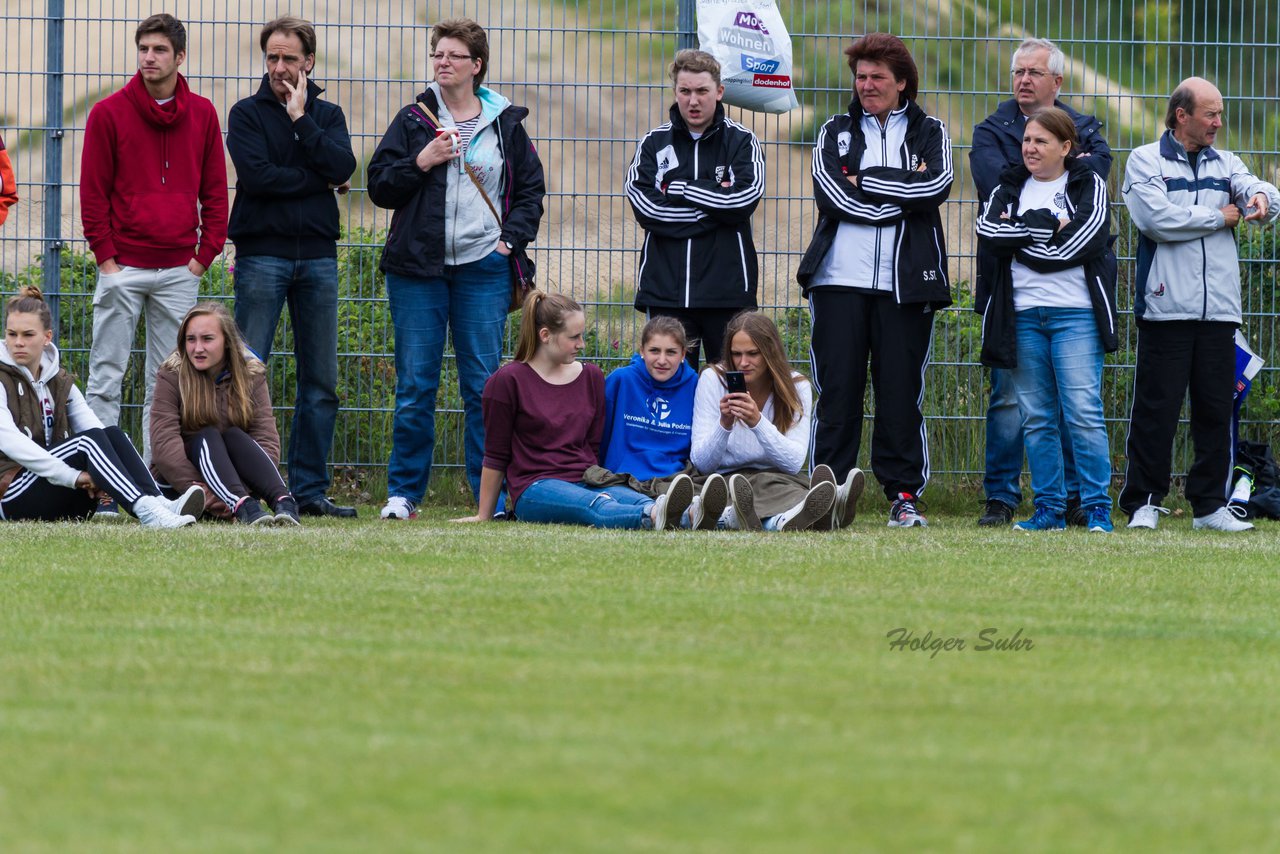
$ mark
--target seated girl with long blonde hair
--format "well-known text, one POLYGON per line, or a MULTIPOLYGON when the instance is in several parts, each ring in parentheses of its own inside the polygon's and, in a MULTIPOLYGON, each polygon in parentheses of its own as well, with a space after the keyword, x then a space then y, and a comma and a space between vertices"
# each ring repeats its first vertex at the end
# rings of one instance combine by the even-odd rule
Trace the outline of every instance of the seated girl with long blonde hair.
POLYGON ((165 361, 158 372, 151 414, 152 467, 160 478, 179 491, 194 483, 204 486, 218 499, 207 508, 214 515, 229 515, 243 525, 273 524, 290 526, 299 524, 298 507, 278 470, 280 443, 267 386, 265 366, 246 348, 228 310, 218 302, 199 303, 186 314, 179 328, 177 350, 165 361), (265 511, 259 499, 267 501, 272 512, 265 511))

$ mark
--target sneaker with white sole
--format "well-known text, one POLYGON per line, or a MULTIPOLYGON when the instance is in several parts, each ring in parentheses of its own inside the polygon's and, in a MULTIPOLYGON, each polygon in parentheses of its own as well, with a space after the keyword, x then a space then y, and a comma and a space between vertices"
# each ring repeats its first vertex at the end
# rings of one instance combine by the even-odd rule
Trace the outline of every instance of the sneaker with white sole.
POLYGON ((1067 524, 1064 514, 1055 511, 1043 505, 1035 505, 1032 517, 1013 525, 1013 531, 1031 532, 1065 530, 1067 524))
POLYGON ((899 493, 898 497, 892 502, 889 516, 888 527, 912 527, 916 526, 927 527, 927 520, 917 506, 918 500, 916 496, 906 493, 899 493))
POLYGON ((198 519, 203 514, 205 506, 205 492, 200 485, 194 484, 177 498, 169 502, 170 510, 177 515, 188 515, 198 519))
POLYGON ((865 488, 865 475, 859 468, 853 468, 848 474, 844 482, 837 487, 832 512, 833 524, 832 529, 842 529, 848 527, 854 520, 856 516, 856 506, 865 488))
POLYGON ((693 481, 688 475, 680 474, 673 479, 666 492, 655 500, 651 510, 652 526, 654 530, 677 529, 684 513, 689 507, 693 499, 693 481))
POLYGON ((193 516, 176 514, 171 511, 169 501, 159 496, 143 496, 134 503, 133 510, 143 527, 162 529, 175 529, 195 524, 196 520, 193 516))
POLYGON ((729 495, 736 519, 737 526, 740 530, 757 531, 763 530, 763 526, 754 508, 754 492, 747 478, 740 474, 733 474, 729 480, 729 495))
POLYGON ((96 522, 111 524, 122 524, 128 521, 128 515, 121 510, 117 501, 112 498, 105 498, 100 500, 91 519, 96 522))
POLYGON ((1212 530, 1228 532, 1240 532, 1254 529, 1254 525, 1238 518, 1229 507, 1223 506, 1212 513, 1204 516, 1193 518, 1193 529, 1200 530, 1212 530))
MULTIPOLYGON (((819 464, 814 466, 810 476, 810 488, 824 482, 829 482, 834 486, 838 487, 834 472, 828 465, 819 464)), ((811 527, 818 529, 831 529, 835 527, 834 512, 834 501, 831 509, 825 514, 824 518, 816 521, 811 527)))
POLYGON ((804 499, 796 505, 771 519, 769 526, 770 530, 787 531, 803 531, 813 526, 820 520, 830 519, 829 512, 835 500, 836 487, 832 481, 822 481, 810 488, 804 499))
POLYGON ((1099 505, 1091 508, 1087 511, 1087 530, 1091 533, 1113 533, 1114 527, 1111 517, 1111 511, 1109 507, 1099 505))
POLYGON ((274 515, 266 511, 258 499, 251 497, 243 497, 233 509, 233 515, 236 523, 249 526, 271 526, 275 524, 274 515))
POLYGON ((417 517, 416 505, 408 499, 400 496, 390 496, 380 512, 380 518, 390 520, 411 520, 417 517))
POLYGON ((728 486, 722 475, 713 473, 705 481, 699 495, 695 497, 690 506, 690 528, 696 530, 714 530, 728 502, 728 486))
POLYGON ((1136 509, 1132 514, 1127 527, 1131 529, 1142 528, 1156 530, 1160 514, 1168 515, 1171 511, 1158 505, 1146 504, 1136 509))

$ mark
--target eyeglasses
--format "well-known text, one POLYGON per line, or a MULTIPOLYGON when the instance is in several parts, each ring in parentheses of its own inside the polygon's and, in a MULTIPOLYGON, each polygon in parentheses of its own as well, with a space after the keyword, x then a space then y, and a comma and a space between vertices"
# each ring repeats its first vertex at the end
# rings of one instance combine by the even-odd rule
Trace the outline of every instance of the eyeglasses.
POLYGON ((448 53, 444 53, 436 52, 429 57, 436 63, 447 61, 452 64, 457 64, 466 61, 471 61, 474 57, 467 55, 448 53))
POLYGON ((1035 80, 1039 80, 1050 75, 1049 71, 1038 69, 1031 69, 1019 68, 1012 71, 1013 78, 1029 77, 1035 80))

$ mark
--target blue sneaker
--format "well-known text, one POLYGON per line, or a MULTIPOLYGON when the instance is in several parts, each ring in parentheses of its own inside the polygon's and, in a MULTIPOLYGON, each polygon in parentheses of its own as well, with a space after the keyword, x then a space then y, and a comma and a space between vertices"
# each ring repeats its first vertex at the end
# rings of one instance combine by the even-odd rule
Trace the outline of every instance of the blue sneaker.
POLYGON ((1097 506, 1090 508, 1087 512, 1087 530, 1092 533, 1112 533, 1114 529, 1109 508, 1102 506, 1097 506))
POLYGON ((1065 530, 1066 524, 1065 514, 1055 512, 1043 506, 1036 506, 1033 516, 1029 519, 1015 524, 1013 528, 1020 531, 1036 531, 1065 530))

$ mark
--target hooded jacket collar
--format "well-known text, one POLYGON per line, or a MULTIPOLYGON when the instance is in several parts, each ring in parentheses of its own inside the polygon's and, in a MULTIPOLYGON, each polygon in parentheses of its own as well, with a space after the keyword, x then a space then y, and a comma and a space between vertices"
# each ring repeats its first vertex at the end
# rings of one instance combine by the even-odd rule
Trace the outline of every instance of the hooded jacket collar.
POLYGON ((0 341, 0 363, 9 367, 29 382, 33 387, 38 385, 45 384, 58 375, 60 368, 60 356, 57 347, 51 342, 45 345, 41 359, 41 371, 39 380, 33 378, 29 370, 24 366, 20 366, 14 361, 5 344, 0 341))
POLYGON ((164 105, 158 104, 148 91, 141 77, 141 73, 137 72, 124 88, 125 94, 143 119, 158 130, 164 130, 174 127, 184 119, 187 110, 190 92, 187 82, 179 72, 176 76, 176 85, 173 100, 164 105))

